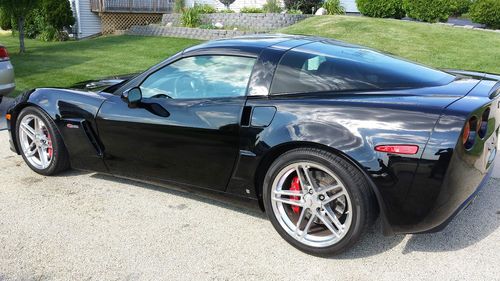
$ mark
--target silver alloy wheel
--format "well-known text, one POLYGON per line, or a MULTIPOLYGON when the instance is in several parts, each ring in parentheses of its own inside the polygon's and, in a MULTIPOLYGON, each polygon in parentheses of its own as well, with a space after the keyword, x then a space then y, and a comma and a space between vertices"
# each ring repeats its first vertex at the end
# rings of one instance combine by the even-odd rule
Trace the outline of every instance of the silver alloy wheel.
POLYGON ((274 180, 272 187, 271 202, 274 214, 283 229, 293 238, 306 245, 313 247, 326 247, 338 243, 347 233, 350 228, 352 220, 352 204, 348 193, 343 183, 331 170, 321 165, 309 162, 300 162, 289 165, 280 171, 274 180), (297 177, 301 190, 291 190, 291 182, 297 177))
POLYGON ((38 117, 32 114, 28 114, 21 119, 18 133, 22 152, 31 165, 40 170, 48 168, 53 158, 53 150, 52 141, 46 124, 38 117))

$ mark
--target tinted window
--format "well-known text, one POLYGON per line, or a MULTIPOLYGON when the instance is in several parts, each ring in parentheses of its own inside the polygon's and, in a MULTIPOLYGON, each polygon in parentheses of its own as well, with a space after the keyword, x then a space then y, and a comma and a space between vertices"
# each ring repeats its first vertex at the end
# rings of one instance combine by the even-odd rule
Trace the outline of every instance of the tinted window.
POLYGON ((211 98, 244 96, 246 94, 247 86, 255 60, 254 58, 239 57, 233 56, 196 56, 182 59, 171 64, 150 75, 140 86, 144 98, 159 97, 168 97, 176 99, 211 98))
POLYGON ((367 90, 411 88, 442 85, 447 84, 454 80, 454 76, 440 71, 371 50, 347 45, 334 45, 320 42, 316 42, 292 50, 286 53, 281 60, 275 74, 270 93, 278 94, 283 93, 317 92, 326 91, 367 90))

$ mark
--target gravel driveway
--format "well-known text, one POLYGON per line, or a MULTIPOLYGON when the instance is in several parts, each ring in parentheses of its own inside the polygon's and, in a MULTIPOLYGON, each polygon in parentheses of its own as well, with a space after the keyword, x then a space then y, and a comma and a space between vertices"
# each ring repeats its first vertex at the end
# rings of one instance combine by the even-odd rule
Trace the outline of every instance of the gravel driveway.
POLYGON ((253 280, 373 280, 381 279, 414 280, 500 280, 500 185, 498 180, 491 180, 474 203, 460 214, 443 232, 434 234, 382 237, 378 223, 353 250, 337 258, 325 259, 306 255, 293 248, 280 238, 262 213, 255 210, 235 207, 234 200, 221 200, 220 196, 177 191, 91 173, 72 171, 57 177, 48 178, 32 173, 19 156, 14 155, 8 148, 6 131, 0 133, 0 280, 230 280, 234 279, 253 280))

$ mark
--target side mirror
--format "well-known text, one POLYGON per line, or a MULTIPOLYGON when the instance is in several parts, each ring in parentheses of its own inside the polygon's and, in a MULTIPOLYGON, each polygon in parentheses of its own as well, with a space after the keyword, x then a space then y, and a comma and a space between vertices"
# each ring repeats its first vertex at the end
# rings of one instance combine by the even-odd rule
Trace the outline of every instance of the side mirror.
POLYGON ((139 87, 135 87, 126 91, 122 94, 122 99, 124 99, 129 105, 130 106, 134 106, 138 104, 142 99, 142 92, 140 88, 139 87))

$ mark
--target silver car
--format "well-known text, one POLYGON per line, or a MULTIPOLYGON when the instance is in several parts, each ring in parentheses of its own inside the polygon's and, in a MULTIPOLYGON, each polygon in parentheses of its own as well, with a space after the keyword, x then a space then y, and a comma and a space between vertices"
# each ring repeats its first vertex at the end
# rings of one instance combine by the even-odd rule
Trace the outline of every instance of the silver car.
POLYGON ((15 88, 14 74, 14 70, 9 57, 7 50, 4 46, 0 45, 0 103, 3 96, 5 96, 12 92, 15 88))

